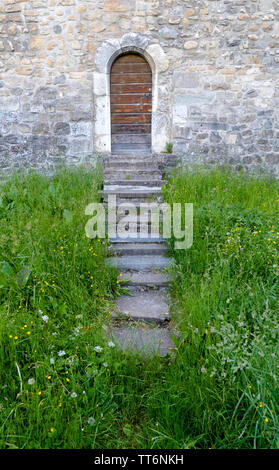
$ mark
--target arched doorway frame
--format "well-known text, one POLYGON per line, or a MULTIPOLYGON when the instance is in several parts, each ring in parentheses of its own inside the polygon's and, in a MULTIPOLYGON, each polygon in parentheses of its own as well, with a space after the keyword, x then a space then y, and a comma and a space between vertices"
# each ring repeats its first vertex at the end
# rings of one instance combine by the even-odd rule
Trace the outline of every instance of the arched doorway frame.
POLYGON ((152 151, 156 153, 163 150, 169 137, 170 124, 167 111, 164 106, 160 107, 160 92, 164 92, 164 88, 161 89, 158 83, 159 79, 159 75, 163 74, 168 70, 169 64, 168 60, 163 50, 159 44, 149 44, 149 38, 135 33, 128 33, 119 40, 115 39, 109 40, 105 42, 97 49, 95 59, 95 69, 93 77, 94 127, 94 152, 100 154, 111 154, 110 89, 110 75, 111 67, 118 56, 130 52, 135 52, 141 55, 148 63, 152 72, 152 133, 151 137, 152 143, 152 151))

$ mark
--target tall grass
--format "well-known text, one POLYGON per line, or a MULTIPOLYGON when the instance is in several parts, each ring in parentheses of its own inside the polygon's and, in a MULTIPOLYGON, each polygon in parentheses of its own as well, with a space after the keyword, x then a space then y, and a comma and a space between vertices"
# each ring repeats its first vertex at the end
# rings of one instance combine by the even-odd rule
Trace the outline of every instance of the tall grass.
POLYGON ((116 272, 106 265, 107 241, 86 239, 84 227, 89 217, 84 215, 86 204, 96 201, 102 177, 97 173, 80 170, 70 171, 62 170, 52 178, 34 174, 17 174, 0 187, 0 242, 0 447, 7 448, 278 448, 279 411, 278 400, 278 220, 279 182, 247 177, 214 170, 173 174, 164 190, 165 199, 170 202, 194 202, 194 245, 187 251, 175 251, 170 240, 170 251, 176 261, 171 288, 173 299, 172 316, 182 336, 176 340, 178 350, 175 356, 143 359, 131 353, 118 351, 108 337, 111 299, 120 293, 116 272))
POLYGON ((278 220, 279 198, 279 183, 268 178, 249 177, 219 170, 197 170, 173 175, 165 189, 165 197, 168 202, 192 202, 194 206, 194 244, 188 251, 173 250, 173 240, 170 248, 176 261, 176 266, 172 292, 177 302, 176 312, 183 339, 180 352, 186 375, 185 379, 187 391, 190 395, 188 414, 189 425, 194 439, 195 433, 204 435, 199 444, 206 447, 277 447, 279 426, 278 413, 278 361, 279 357, 278 338, 279 327, 278 318, 278 247, 279 233, 278 220))

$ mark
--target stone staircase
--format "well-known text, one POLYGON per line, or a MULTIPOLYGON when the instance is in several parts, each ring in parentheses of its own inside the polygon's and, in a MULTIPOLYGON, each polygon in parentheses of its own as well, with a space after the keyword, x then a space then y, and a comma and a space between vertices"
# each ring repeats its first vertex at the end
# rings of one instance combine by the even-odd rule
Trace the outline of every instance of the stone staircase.
POLYGON ((151 225, 147 210, 142 212, 139 220, 139 209, 141 203, 151 202, 156 205, 162 201, 161 187, 165 184, 162 178, 163 172, 162 157, 155 155, 112 155, 103 159, 104 183, 103 190, 99 192, 106 204, 109 196, 116 196, 117 222, 129 215, 129 223, 122 222, 116 237, 110 238, 111 246, 111 256, 107 261, 110 265, 119 268, 119 281, 129 289, 129 295, 123 295, 115 300, 115 306, 112 312, 112 320, 110 335, 120 348, 129 348, 140 353, 166 355, 175 348, 171 338, 172 334, 170 327, 169 307, 167 290, 168 284, 168 274, 164 271, 172 261, 166 255, 167 249, 166 244, 160 234, 159 228, 151 225), (134 212, 130 207, 134 203, 134 212))

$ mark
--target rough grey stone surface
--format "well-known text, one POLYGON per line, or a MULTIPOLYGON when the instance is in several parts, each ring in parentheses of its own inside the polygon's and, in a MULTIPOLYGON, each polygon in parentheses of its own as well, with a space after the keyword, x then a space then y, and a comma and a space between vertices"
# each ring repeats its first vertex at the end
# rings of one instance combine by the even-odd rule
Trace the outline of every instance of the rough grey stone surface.
POLYGON ((161 255, 165 253, 167 249, 165 244, 153 243, 152 242, 148 243, 134 243, 132 242, 128 244, 126 243, 121 243, 113 244, 110 251, 119 255, 120 256, 140 256, 153 255, 151 256, 157 255, 161 255))
POLYGON ((169 320, 168 305, 168 300, 166 294, 162 291, 149 291, 145 292, 137 292, 131 296, 124 295, 115 300, 115 312, 118 312, 131 319, 136 320, 157 323, 161 323, 169 320))
POLYGON ((122 271, 119 280, 122 281, 129 281, 129 285, 134 286, 142 286, 161 287, 165 287, 168 285, 169 277, 166 273, 154 273, 149 271, 145 272, 144 271, 132 272, 128 272, 122 271))
POLYGON ((274 0, 232 1, 226 0, 190 1, 106 0, 100 2, 81 0, 60 0, 56 2, 13 1, 3 0, 1 4, 0 25, 0 166, 5 172, 13 168, 51 168, 60 158, 72 165, 92 158, 95 153, 103 154, 110 151, 110 139, 109 72, 111 63, 123 51, 140 51, 149 60, 154 74, 152 137, 153 151, 163 151, 167 140, 173 140, 174 151, 181 155, 184 165, 201 162, 212 165, 222 165, 253 170, 267 169, 271 174, 279 174, 278 74, 279 68, 279 13, 278 2, 274 0))
POLYGON ((115 328, 111 329, 110 334, 111 338, 115 341, 117 348, 125 350, 131 350, 143 356, 152 356, 154 355, 165 356, 174 352, 175 350, 175 346, 172 340, 172 333, 169 329, 140 327, 124 327, 120 328, 115 328))
POLYGON ((146 256, 122 256, 118 258, 114 257, 107 260, 108 264, 114 267, 118 267, 120 269, 140 270, 144 270, 148 269, 152 271, 153 270, 159 269, 161 270, 169 266, 171 262, 170 258, 158 255, 156 256, 150 256, 144 255, 146 256))

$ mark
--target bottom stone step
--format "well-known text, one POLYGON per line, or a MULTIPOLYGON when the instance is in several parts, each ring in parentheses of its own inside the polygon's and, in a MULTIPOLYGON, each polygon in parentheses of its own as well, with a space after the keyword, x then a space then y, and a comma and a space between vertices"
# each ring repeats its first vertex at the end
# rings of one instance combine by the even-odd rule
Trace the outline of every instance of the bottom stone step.
POLYGON ((169 329, 153 328, 152 329, 141 327, 123 327, 119 328, 112 328, 110 332, 110 336, 120 350, 130 350, 144 356, 154 356, 152 355, 164 356, 174 352, 176 348, 172 340, 172 334, 169 329))
POLYGON ((114 311, 112 311, 112 317, 119 318, 122 316, 135 321, 140 321, 156 323, 162 323, 169 320, 168 305, 168 300, 165 292, 161 291, 152 292, 149 291, 145 292, 136 292, 133 296, 125 295, 121 296, 115 300, 115 304, 114 311))

